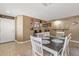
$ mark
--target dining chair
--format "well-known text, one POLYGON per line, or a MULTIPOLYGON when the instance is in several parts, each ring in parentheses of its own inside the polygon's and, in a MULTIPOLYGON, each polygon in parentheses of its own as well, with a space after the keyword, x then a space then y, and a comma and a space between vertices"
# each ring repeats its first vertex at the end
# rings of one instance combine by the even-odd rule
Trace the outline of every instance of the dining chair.
POLYGON ((69 42, 71 38, 71 32, 69 35, 65 37, 65 42, 64 40, 63 48, 61 48, 58 54, 58 55, 63 56, 68 56, 69 54, 69 42), (60 53, 61 51, 61 55, 60 53))
POLYGON ((44 32, 43 40, 44 39, 50 39, 50 32, 44 32))
POLYGON ((42 33, 36 33, 37 37, 42 38, 44 35, 43 31, 42 33))
POLYGON ((51 39, 49 38, 50 36, 50 32, 41 32, 43 33, 39 33, 35 34, 38 35, 36 36, 41 38, 44 39, 51 39))
POLYGON ((41 32, 43 33, 38 33, 37 34, 36 33, 37 37, 44 39, 42 40, 43 44, 47 44, 51 42, 49 41, 50 37, 50 32, 41 32))
POLYGON ((64 37, 65 36, 65 32, 62 31, 62 32, 57 31, 56 33, 56 37, 64 37))
POLYGON ((43 51, 42 42, 42 38, 31 36, 30 36, 32 47, 32 52, 34 56, 43 56, 43 51))
POLYGON ((56 56, 57 54, 58 53, 53 50, 43 45, 42 40, 42 38, 34 37, 35 36, 30 36, 32 47, 32 52, 34 56, 45 56, 45 55, 49 56, 53 55, 56 56), (44 51, 47 51, 47 54, 44 54, 44 51))
POLYGON ((50 36, 50 32, 44 32, 44 36, 50 36))

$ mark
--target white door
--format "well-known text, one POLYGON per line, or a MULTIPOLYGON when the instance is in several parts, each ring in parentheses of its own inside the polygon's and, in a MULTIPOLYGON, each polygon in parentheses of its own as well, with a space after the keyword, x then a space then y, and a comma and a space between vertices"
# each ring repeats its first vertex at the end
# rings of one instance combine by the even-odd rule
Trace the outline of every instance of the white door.
POLYGON ((1 36, 0 43, 2 43, 12 41, 16 40, 15 39, 15 20, 7 19, 1 18, 1 22, 0 20, 1 25, 0 26, 1 26, 0 30, 1 28, 1 33, 0 38, 1 36))

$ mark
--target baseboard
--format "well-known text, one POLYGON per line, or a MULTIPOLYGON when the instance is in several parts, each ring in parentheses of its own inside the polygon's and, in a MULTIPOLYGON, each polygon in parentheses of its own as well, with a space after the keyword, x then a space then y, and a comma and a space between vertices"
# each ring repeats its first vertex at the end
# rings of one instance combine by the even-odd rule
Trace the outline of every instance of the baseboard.
MULTIPOLYGON (((22 42, 20 42, 16 40, 14 41, 17 43, 26 43, 30 42, 30 40, 22 42)), ((70 42, 77 43, 79 44, 79 41, 74 40, 70 40, 70 42)))
POLYGON ((14 41, 17 43, 21 43, 19 44, 26 43, 30 42, 30 40, 22 42, 20 42, 16 40, 14 41))
POLYGON ((2 42, 0 42, 0 44, 10 43, 11 42, 15 42, 15 39, 14 41, 2 42))

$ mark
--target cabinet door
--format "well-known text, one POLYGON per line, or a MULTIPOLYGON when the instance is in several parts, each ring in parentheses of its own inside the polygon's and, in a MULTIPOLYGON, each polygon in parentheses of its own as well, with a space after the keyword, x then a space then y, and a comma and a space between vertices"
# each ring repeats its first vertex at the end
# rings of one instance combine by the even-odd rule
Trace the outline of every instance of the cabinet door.
POLYGON ((5 19, 1 19, 1 38, 0 43, 12 41, 16 40, 15 39, 15 20, 5 19))

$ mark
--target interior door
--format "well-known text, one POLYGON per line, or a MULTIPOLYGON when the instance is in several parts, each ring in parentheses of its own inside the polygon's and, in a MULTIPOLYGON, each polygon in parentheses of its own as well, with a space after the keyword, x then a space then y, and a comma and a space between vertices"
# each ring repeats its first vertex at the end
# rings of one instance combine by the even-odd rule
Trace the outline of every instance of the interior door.
POLYGON ((9 42, 10 41, 14 41, 15 39, 15 20, 9 19, 1 19, 0 23, 1 21, 1 29, 0 27, 1 31, 1 35, 0 36, 1 36, 0 43, 9 42))

